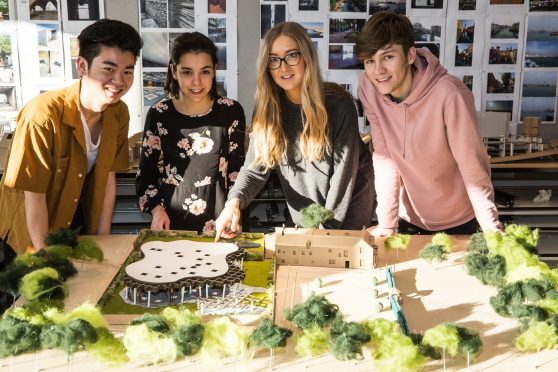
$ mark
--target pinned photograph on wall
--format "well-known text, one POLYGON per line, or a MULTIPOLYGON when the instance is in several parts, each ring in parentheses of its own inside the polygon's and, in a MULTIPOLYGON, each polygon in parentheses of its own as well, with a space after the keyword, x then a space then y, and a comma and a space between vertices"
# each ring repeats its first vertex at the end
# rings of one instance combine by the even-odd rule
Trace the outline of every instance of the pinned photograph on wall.
POLYGON ((0 21, 3 21, 11 19, 10 18, 9 6, 10 4, 8 0, 2 0, 4 1, 0 1, 0 21))
POLYGON ((463 11, 477 10, 476 9, 476 0, 459 0, 458 5, 458 10, 463 11))
POLYGON ((220 96, 228 97, 227 96, 227 91, 226 76, 222 75, 217 75, 216 77, 217 87, 217 91, 220 96))
POLYGON ((66 0, 67 2, 68 20, 73 21, 77 21, 98 20, 100 16, 99 4, 99 0, 66 0))
POLYGON ((360 63, 354 51, 354 45, 348 44, 342 45, 329 45, 329 58, 328 69, 363 69, 362 63, 360 63))
POLYGON ((488 72, 487 75, 487 80, 486 93, 491 94, 509 94, 514 93, 515 84, 516 80, 516 76, 515 72, 505 72, 501 73, 493 72, 488 72))
POLYGON ((188 28, 192 29, 195 28, 195 9, 194 0, 169 0, 169 28, 188 28))
MULTIPOLYGON (((140 5, 141 27, 144 28, 167 28, 168 7, 166 1, 147 0, 140 0, 140 5)), ((176 3, 176 1, 171 1, 172 4, 176 3)), ((193 3, 193 0, 187 1, 193 3)), ((179 1, 177 2, 181 3, 184 1, 179 1)))
POLYGON ((318 11, 319 9, 319 0, 298 0, 298 10, 301 11, 318 11))
POLYGON ((513 108, 514 104, 513 100, 487 100, 485 104, 485 111, 492 112, 506 112, 510 113, 510 118, 513 118, 513 108))
POLYGON ((455 66, 472 66, 473 60, 473 43, 456 43, 455 60, 455 66))
POLYGON ((226 0, 207 0, 208 6, 208 13, 217 13, 222 14, 226 13, 226 0))
POLYGON ((365 23, 365 19, 329 19, 329 43, 352 43, 356 42, 357 37, 365 23))
POLYGON ((217 57, 218 61, 217 70, 227 70, 227 49, 226 45, 218 45, 217 48, 217 57))
POLYGON ((542 121, 549 122, 553 122, 555 117, 556 99, 555 97, 523 97, 521 101, 520 121, 522 121, 524 117, 529 117, 533 116, 542 118, 542 121))
POLYGON ((557 79, 558 72, 525 71, 523 74, 522 97, 556 97, 557 79))
POLYGON ((473 43, 474 39, 475 21, 473 20, 457 20, 456 37, 456 43, 473 43))
POLYGON ((324 23, 322 22, 300 22, 300 23, 306 30, 310 38, 314 39, 317 38, 323 38, 324 36, 324 23))
POLYGON ((277 24, 281 23, 286 21, 286 5, 282 4, 261 4, 261 38, 263 38, 267 31, 277 24))
POLYGON ((11 37, 10 33, 6 32, 0 32, 0 83, 13 83, 14 81, 13 59, 12 52, 12 48, 11 37))
POLYGON ((168 34, 165 32, 142 32, 141 36, 144 44, 141 52, 142 58, 142 67, 157 67, 166 68, 169 60, 169 56, 167 47, 168 43, 168 34))
POLYGON ((79 42, 77 38, 75 37, 71 37, 69 42, 70 48, 71 65, 72 75, 72 79, 78 79, 80 78, 79 74, 77 70, 77 64, 76 66, 78 55, 79 57, 79 42))
POLYGON ((208 18, 208 37, 215 43, 226 43, 226 18, 208 18))
POLYGON ((529 12, 540 11, 544 12, 549 11, 558 11, 558 2, 554 1, 548 1, 550 0, 545 1, 537 0, 529 0, 529 12))
POLYGON ((520 23, 518 22, 511 22, 507 23, 497 22, 492 22, 490 26, 490 39, 519 39, 520 23))
POLYGON ((30 20, 58 20, 58 0, 29 0, 30 20))
POLYGON ((335 1, 330 1, 330 11, 335 12, 366 12, 367 0, 339 0, 335 1))
POLYGON ((523 5, 525 0, 490 0, 490 5, 523 5))
POLYGON ((440 44, 438 43, 424 43, 420 42, 422 43, 415 43, 415 47, 417 48, 421 48, 429 50, 430 52, 440 60, 441 53, 440 52, 440 44))
POLYGON ((60 31, 60 26, 56 24, 36 24, 37 30, 37 40, 39 49, 45 49, 47 48, 52 49, 52 48, 56 49, 61 47, 61 38, 62 34, 60 31))
POLYGON ((17 105, 16 88, 13 86, 0 86, 0 112, 8 112, 12 111, 17 110, 17 105))
POLYGON ((488 64, 495 65, 502 65, 500 64, 509 65, 514 65, 517 63, 518 47, 518 43, 493 43, 490 47, 488 55, 488 64))
POLYGON ((558 24, 556 16, 548 16, 529 16, 526 41, 525 58, 525 67, 558 67, 558 24))
POLYGON ((166 72, 143 72, 143 88, 144 106, 150 107, 166 97, 166 94, 164 88, 166 77, 166 72))
POLYGON ((369 16, 381 12, 385 12, 406 15, 406 0, 369 0, 369 16))
POLYGON ((442 9, 443 7, 443 0, 411 0, 411 8, 414 9, 442 9))
POLYGON ((475 76, 471 75, 464 74, 463 76, 459 77, 460 79, 469 90, 473 91, 474 83, 474 77, 475 76))
POLYGON ((183 33, 170 33, 168 34, 169 42, 169 59, 172 52, 172 45, 174 41, 176 38, 177 37, 183 33))
POLYGON ((414 40, 417 42, 441 42, 442 26, 440 22, 439 18, 431 17, 411 17, 412 27, 413 25, 414 40))
POLYGON ((50 50, 38 50, 39 70, 39 76, 42 78, 59 78, 63 77, 63 73, 62 54, 60 51, 50 50))

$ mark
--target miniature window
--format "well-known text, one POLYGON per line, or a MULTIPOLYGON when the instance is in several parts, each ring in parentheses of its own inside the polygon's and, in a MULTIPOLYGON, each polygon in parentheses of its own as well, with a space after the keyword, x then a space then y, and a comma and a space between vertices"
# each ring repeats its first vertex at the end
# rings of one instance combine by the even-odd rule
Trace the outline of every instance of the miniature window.
POLYGON ((330 259, 329 262, 329 264, 334 264, 337 262, 333 259, 330 259))
POLYGON ((360 247, 360 253, 362 253, 362 247, 360 247))
POLYGON ((328 253, 332 253, 332 248, 329 248, 328 251, 328 253))
POLYGON ((344 250, 343 255, 345 256, 343 257, 348 257, 348 250, 344 250))
POLYGON ((293 255, 296 255, 296 251, 294 249, 293 251, 293 255))
POLYGON ((341 257, 341 252, 339 252, 338 255, 338 257, 341 257))
POLYGON ((295 266, 296 265, 298 264, 298 260, 296 258, 294 261, 295 266))
POLYGON ((301 255, 305 255, 305 252, 303 251, 302 250, 301 255))
POLYGON ((359 262, 359 266, 362 267, 362 261, 360 258, 359 262))
POLYGON ((311 252, 310 250, 309 255, 312 255, 312 251, 311 252))
POLYGON ((285 259, 281 259, 281 263, 284 264, 285 263, 285 259))

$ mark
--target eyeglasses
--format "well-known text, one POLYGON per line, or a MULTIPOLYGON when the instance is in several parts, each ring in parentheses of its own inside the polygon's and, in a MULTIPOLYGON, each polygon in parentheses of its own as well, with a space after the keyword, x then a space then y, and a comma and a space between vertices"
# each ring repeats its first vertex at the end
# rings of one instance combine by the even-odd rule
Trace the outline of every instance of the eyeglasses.
POLYGON ((282 58, 275 56, 269 57, 268 62, 268 67, 270 70, 274 70, 280 68, 280 67, 283 61, 284 62, 288 65, 290 66, 294 66, 300 63, 301 59, 301 52, 295 51, 297 52, 292 52, 288 54, 283 58, 282 58))

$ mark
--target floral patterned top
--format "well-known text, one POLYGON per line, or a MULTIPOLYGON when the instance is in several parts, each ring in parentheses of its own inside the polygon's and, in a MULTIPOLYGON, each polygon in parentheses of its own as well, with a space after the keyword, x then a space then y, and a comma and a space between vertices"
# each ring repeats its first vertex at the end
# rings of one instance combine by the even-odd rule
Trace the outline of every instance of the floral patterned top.
POLYGON ((214 221, 223 208, 229 190, 235 182, 238 172, 244 161, 244 150, 245 120, 244 112, 239 102, 223 97, 218 97, 208 113, 198 116, 188 116, 177 111, 171 99, 165 99, 151 107, 147 113, 139 168, 136 178, 136 191, 139 198, 139 206, 142 211, 148 213, 157 205, 163 205, 169 217, 171 229, 202 231, 214 230, 214 221), (162 169, 157 165, 162 157, 162 169))

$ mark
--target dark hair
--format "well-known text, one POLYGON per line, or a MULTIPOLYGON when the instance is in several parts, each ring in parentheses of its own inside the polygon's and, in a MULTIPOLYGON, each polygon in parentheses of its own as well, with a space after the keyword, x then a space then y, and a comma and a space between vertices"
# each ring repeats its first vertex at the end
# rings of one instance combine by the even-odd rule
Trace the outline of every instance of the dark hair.
POLYGON ((409 19, 403 15, 384 12, 380 12, 369 18, 356 40, 356 53, 360 60, 374 56, 377 51, 391 45, 397 44, 401 45, 406 56, 410 48, 414 46, 414 41, 413 28, 409 19))
POLYGON ((139 34, 132 26, 120 21, 108 19, 101 19, 82 30, 78 37, 79 47, 79 56, 83 57, 87 62, 90 67, 93 59, 99 55, 102 46, 111 47, 116 47, 124 51, 131 51, 136 59, 139 55, 143 43, 139 34))
MULTIPOLYGON (((175 38, 172 44, 169 63, 166 78, 165 86, 164 88, 167 94, 175 98, 179 97, 180 88, 178 82, 173 76, 173 72, 172 67, 178 65, 182 56, 183 55, 189 53, 207 53, 211 58, 213 66, 218 63, 217 56, 217 48, 213 42, 206 36, 198 32, 193 32, 191 33, 184 33, 175 38)), ((217 88, 216 73, 214 75, 211 89, 209 93, 212 99, 216 99, 218 95, 217 88)))

